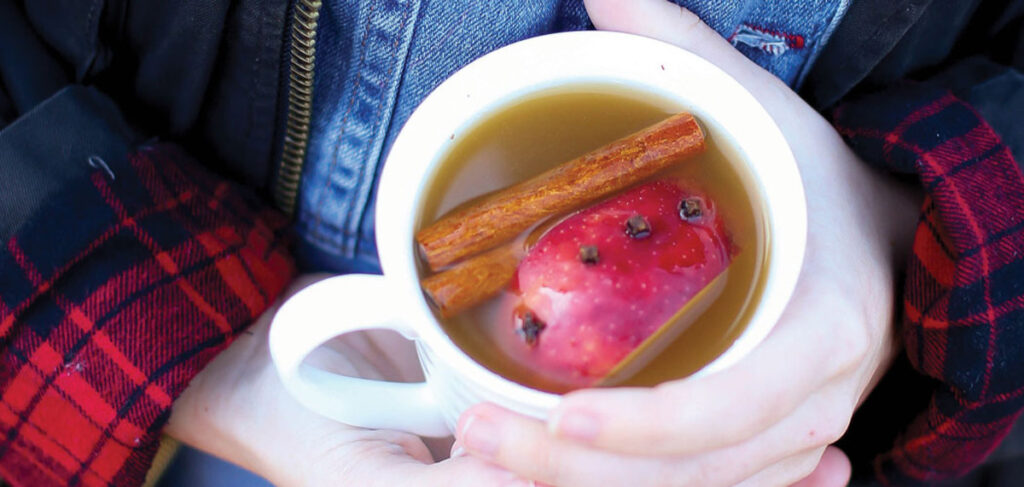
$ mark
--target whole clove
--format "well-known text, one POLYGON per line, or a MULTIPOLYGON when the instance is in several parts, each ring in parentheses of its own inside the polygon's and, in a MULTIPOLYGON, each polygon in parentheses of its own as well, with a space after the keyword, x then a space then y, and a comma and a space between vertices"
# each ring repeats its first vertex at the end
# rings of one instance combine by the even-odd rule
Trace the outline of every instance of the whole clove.
POLYGON ((593 245, 584 245, 580 247, 579 255, 580 261, 587 265, 596 265, 599 261, 599 257, 598 248, 593 245))
POLYGON ((702 211, 699 198, 688 198, 682 200, 679 205, 679 214, 681 219, 686 220, 690 220, 698 218, 702 215, 702 211))
POLYGON ((651 227, 648 221, 641 215, 632 215, 626 222, 626 231, 627 235, 634 239, 643 239, 649 237, 651 233, 651 227))
POLYGON ((517 328, 516 332, 525 342, 529 346, 535 346, 538 342, 540 333, 547 327, 542 321, 538 319, 532 311, 526 311, 521 318, 521 326, 517 328))

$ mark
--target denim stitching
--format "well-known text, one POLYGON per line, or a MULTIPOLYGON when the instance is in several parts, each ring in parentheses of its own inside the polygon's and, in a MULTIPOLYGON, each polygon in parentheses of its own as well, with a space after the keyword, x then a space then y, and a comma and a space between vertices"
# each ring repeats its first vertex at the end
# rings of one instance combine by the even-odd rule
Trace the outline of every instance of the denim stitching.
POLYGON ((340 132, 333 147, 333 159, 325 175, 325 180, 321 188, 314 214, 314 225, 311 229, 311 233, 318 234, 322 221, 322 214, 327 192, 331 185, 331 176, 334 172, 339 158, 339 149, 346 130, 346 123, 354 105, 361 80, 367 52, 366 46, 375 9, 377 2, 371 2, 366 21, 363 37, 360 46, 360 59, 355 74, 355 82, 350 93, 350 100, 340 125, 340 132))
MULTIPOLYGON (((400 43, 412 11, 412 3, 406 3, 406 10, 400 27, 393 43, 393 53, 388 70, 381 85, 381 92, 384 93, 386 88, 392 80, 400 43)), ((356 212, 354 207, 347 212, 344 222, 344 228, 350 228, 353 215, 358 214, 357 224, 350 234, 354 234, 358 237, 361 233, 359 224, 365 216, 365 212, 369 202, 369 190, 363 189, 360 193, 365 193, 365 195, 360 194, 361 204, 361 211, 356 212)), ((365 189, 366 183, 366 168, 371 165, 367 156, 367 163, 360 164, 358 176, 355 180, 361 182, 365 189)), ((385 101, 382 95, 379 101, 377 113, 374 118, 379 120, 384 107, 385 101)), ((350 248, 349 242, 352 238, 345 238, 346 253, 353 253, 358 246, 358 242, 350 248)), ((380 163, 380 153, 374 159, 374 170, 380 163)), ((367 150, 371 147, 368 142, 363 150, 367 150)), ((372 179, 369 183, 372 187, 372 179)), ((376 173, 375 169, 372 174, 376 173)))
POLYGON ((741 44, 761 50, 774 56, 782 55, 792 49, 801 49, 805 47, 806 41, 802 35, 767 29, 748 23, 740 23, 728 40, 734 45, 741 44))

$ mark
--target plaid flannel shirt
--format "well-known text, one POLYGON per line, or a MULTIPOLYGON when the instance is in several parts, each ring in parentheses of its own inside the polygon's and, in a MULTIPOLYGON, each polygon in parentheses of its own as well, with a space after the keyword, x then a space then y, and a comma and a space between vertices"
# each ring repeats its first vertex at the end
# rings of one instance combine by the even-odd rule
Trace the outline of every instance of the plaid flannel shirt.
POLYGON ((251 192, 214 177, 170 143, 141 148, 123 165, 96 164, 87 181, 72 186, 52 199, 0 249, 0 447, 0 476, 17 485, 138 485, 143 482, 174 400, 198 371, 271 304, 293 274, 293 264, 281 242, 287 219, 264 206, 251 192))
POLYGON ((891 171, 917 175, 926 192, 906 277, 903 305, 902 338, 910 361, 918 371, 941 381, 928 406, 901 435, 891 449, 878 457, 875 466, 879 479, 888 485, 926 485, 932 481, 961 475, 981 462, 1010 430, 1024 406, 1024 180, 1020 167, 994 130, 971 107, 947 91, 914 86, 897 89, 846 104, 834 111, 834 124, 848 143, 865 159, 891 171))

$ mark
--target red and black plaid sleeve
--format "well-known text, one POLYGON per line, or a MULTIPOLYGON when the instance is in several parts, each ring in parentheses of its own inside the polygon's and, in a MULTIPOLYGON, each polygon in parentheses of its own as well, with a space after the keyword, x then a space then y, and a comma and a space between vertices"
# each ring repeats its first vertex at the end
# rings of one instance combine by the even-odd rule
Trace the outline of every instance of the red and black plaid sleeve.
POLYGON ((173 401, 198 371, 276 298, 295 270, 282 243, 285 217, 266 208, 254 195, 207 172, 175 146, 163 143, 141 149, 120 165, 96 160, 94 171, 55 195, 0 248, 0 439, 0 476, 15 485, 139 485, 143 481, 173 401))
POLYGON ((912 256, 907 271, 903 303, 904 319, 902 334, 909 359, 918 371, 941 381, 925 411, 899 436, 891 450, 877 457, 876 470, 881 481, 891 485, 926 485, 932 481, 961 475, 980 463, 999 443, 1024 409, 1024 178, 1019 165, 993 129, 970 106, 947 91, 910 87, 848 103, 834 112, 834 124, 849 144, 865 159, 897 172, 916 174, 927 193, 917 228, 912 256))

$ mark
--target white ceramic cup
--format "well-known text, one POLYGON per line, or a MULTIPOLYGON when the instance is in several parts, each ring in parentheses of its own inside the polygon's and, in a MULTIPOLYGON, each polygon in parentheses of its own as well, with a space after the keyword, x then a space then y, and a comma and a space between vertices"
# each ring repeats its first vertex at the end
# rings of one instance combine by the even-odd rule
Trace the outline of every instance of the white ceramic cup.
POLYGON ((526 94, 563 85, 596 82, 652 94, 687 107, 710 130, 725 135, 748 166, 750 189, 762 195, 769 242, 764 292, 745 330, 728 350, 695 374, 702 375, 721 370, 740 360, 763 340, 782 313, 796 284, 803 258, 806 236, 806 209, 801 179, 787 142, 769 115, 745 89, 718 68, 694 54, 662 42, 633 35, 605 32, 571 32, 532 38, 492 52, 454 74, 425 99, 409 119, 395 141, 383 169, 377 202, 376 239, 383 275, 344 275, 326 279, 306 288, 284 303, 274 318, 269 339, 271 355, 286 389, 309 409, 338 421, 361 427, 400 430, 424 436, 447 436, 454 430, 459 414, 477 402, 487 401, 542 419, 559 402, 559 396, 514 383, 481 366, 457 347, 441 328, 420 288, 414 240, 418 211, 433 173, 453 143, 448 136, 462 132, 498 107, 526 94), (420 383, 392 383, 335 375, 302 362, 313 350, 335 336, 369 329, 392 329, 414 341, 427 381, 420 383))

